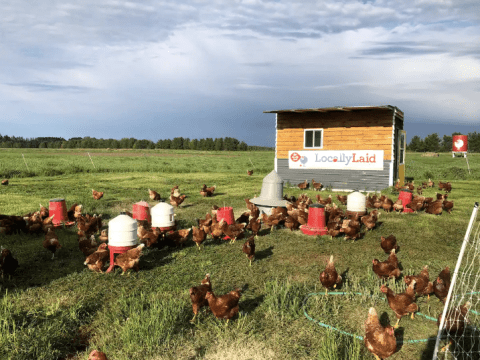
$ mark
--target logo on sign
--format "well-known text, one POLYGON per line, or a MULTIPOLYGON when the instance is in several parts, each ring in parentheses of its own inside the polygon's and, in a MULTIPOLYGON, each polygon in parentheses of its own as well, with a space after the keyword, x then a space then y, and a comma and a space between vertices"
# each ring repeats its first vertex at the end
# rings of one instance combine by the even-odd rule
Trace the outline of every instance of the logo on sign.
POLYGON ((291 160, 294 162, 296 162, 300 160, 301 156, 296 152, 295 152, 291 154, 291 160))

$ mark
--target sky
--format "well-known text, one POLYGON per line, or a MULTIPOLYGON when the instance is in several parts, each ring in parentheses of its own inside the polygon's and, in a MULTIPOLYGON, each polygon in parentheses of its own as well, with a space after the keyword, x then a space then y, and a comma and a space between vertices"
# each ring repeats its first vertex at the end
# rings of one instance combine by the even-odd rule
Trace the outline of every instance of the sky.
POLYGON ((480 130, 480 2, 476 0, 363 0, 292 1, 288 0, 155 0, 135 1, 113 0, 56 1, 1 0, 0 5, 0 134, 28 138, 50 136, 68 138, 89 136, 103 139, 131 137, 156 141, 160 139, 234 137, 250 145, 275 146, 275 114, 264 114, 269 110, 349 106, 394 105, 404 112, 407 143, 415 134, 423 138, 429 134, 450 135, 454 132, 466 133, 480 130))

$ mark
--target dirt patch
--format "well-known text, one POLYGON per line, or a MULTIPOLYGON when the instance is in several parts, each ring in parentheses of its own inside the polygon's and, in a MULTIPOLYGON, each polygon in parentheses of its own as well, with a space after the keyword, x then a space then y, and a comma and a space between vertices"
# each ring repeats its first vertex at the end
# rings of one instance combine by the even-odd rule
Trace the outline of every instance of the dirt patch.
POLYGON ((260 360, 276 359, 278 358, 273 350, 268 348, 262 343, 249 339, 247 343, 246 339, 242 342, 224 342, 209 349, 206 353, 204 359, 213 360, 229 359, 236 360, 260 360))

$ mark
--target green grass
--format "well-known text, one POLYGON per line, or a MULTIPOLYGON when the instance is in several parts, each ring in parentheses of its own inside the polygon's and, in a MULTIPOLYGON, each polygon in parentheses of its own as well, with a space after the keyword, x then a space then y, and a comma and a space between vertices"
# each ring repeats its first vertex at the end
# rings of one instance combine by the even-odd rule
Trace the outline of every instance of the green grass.
MULTIPOLYGON (((384 261, 386 257, 379 245, 380 236, 396 235, 400 246, 399 258, 405 274, 418 273, 424 265, 429 265, 431 281, 447 264, 453 270, 479 187, 480 156, 468 155, 471 172, 458 177, 456 168, 466 169, 466 160, 442 153, 439 158, 422 157, 418 154, 407 154, 407 176, 413 176, 417 185, 428 179, 453 182, 450 198, 456 203, 452 213, 435 216, 423 213, 403 215, 380 213, 381 225, 356 242, 336 238, 307 236, 299 231, 291 232, 287 229, 263 230, 257 242, 257 256, 251 268, 241 249, 243 240, 232 243, 207 240, 203 251, 198 251, 192 241, 182 249, 160 248, 145 249, 140 264, 140 272, 122 276, 119 267, 111 274, 92 274, 83 264, 84 258, 78 247, 75 228, 59 229, 58 234, 62 247, 51 261, 51 255, 42 246, 43 237, 25 234, 6 236, 0 233, 0 245, 9 248, 20 264, 14 277, 0 282, 0 359, 62 359, 73 353, 77 359, 87 359, 92 348, 105 351, 109 359, 335 359, 372 359, 362 341, 321 326, 305 317, 304 310, 314 319, 352 334, 363 336, 363 324, 370 306, 375 306, 383 321, 395 322, 395 317, 379 290, 380 284, 370 267, 373 257, 384 261), (240 302, 240 314, 226 325, 203 308, 194 325, 188 321, 193 317, 188 291, 191 286, 197 285, 207 272, 211 274, 213 289, 219 295, 238 287, 244 290, 240 302), (332 253, 335 259, 337 269, 345 275, 345 284, 340 290, 350 294, 325 296, 318 277, 332 253)), ((0 214, 22 214, 37 210, 40 202, 47 207, 50 198, 65 197, 68 207, 75 202, 84 205, 84 212, 104 214, 104 224, 137 201, 149 200, 147 188, 156 189, 165 199, 173 185, 178 185, 187 198, 175 212, 179 228, 190 227, 215 204, 232 206, 236 217, 246 210, 244 199, 259 195, 263 179, 273 168, 273 152, 242 153, 170 151, 120 151, 122 156, 112 155, 114 151, 89 150, 95 165, 94 169, 86 152, 50 150, 2 149, 1 175, 10 175, 10 185, 0 187, 0 214), (203 183, 217 186, 216 196, 204 199, 199 193, 203 183), (91 198, 91 188, 106 192, 104 198, 97 202, 91 198), (255 164, 253 177, 245 175, 251 161, 255 164), (27 161, 29 172, 25 168, 22 153, 27 161), (48 172, 55 170, 59 175, 48 176, 48 172)), ((403 339, 426 339, 436 336, 436 323, 418 315, 414 320, 405 317, 401 320, 399 333, 403 339)), ((433 343, 404 343, 392 359, 431 359, 433 343)), ((423 298, 418 300, 420 312, 436 318, 442 309, 435 297, 428 302, 423 298)), ((389 281, 389 285, 396 291, 403 291, 405 283, 389 281)), ((302 192, 295 188, 285 188, 284 193, 297 196, 302 192)), ((436 188, 423 191, 428 196, 435 195, 436 188)), ((382 192, 396 200, 391 188, 382 192)), ((307 194, 314 198, 315 192, 308 190, 307 194)))

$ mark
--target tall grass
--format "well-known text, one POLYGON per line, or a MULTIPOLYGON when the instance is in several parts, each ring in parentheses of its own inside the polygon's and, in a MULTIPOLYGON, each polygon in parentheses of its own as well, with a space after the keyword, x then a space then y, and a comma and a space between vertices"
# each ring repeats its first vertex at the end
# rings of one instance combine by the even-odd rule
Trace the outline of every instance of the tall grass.
POLYGON ((103 310, 99 328, 95 331, 102 340, 97 344, 114 358, 123 359, 147 359, 160 352, 168 351, 173 338, 182 337, 186 331, 184 326, 191 316, 191 308, 185 300, 177 296, 162 297, 155 293, 138 290, 131 292, 124 287, 116 300, 109 304, 108 309, 103 310), (107 324, 109 326, 101 326, 107 324))
POLYGON ((0 149, 0 155, 2 159, 0 166, 0 178, 16 178, 40 176, 48 176, 69 175, 81 173, 107 173, 111 172, 118 173, 133 172, 179 174, 225 172, 239 174, 246 173, 247 169, 253 169, 255 173, 269 173, 273 167, 274 151, 262 152, 231 152, 227 151, 209 152, 182 150, 167 151, 163 150, 144 150, 140 152, 135 150, 98 150, 30 149, 0 149), (24 163, 22 153, 27 164, 24 163))
POLYGON ((84 350, 86 347, 79 330, 84 325, 90 322, 96 307, 93 299, 84 299, 69 307, 62 307, 57 301, 44 308, 27 310, 19 309, 15 303, 16 295, 5 294, 0 301, 0 359, 54 359, 66 354, 84 350))

